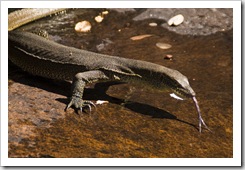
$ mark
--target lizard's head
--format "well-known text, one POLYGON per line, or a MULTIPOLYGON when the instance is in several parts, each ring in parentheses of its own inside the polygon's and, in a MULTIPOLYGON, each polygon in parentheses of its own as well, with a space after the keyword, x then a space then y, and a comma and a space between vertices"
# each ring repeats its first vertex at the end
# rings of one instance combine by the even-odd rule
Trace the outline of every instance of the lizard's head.
POLYGON ((186 77, 182 75, 183 76, 175 81, 177 82, 174 82, 174 84, 171 89, 173 93, 175 93, 181 97, 186 98, 194 97, 196 95, 194 91, 191 87, 187 78, 188 77, 186 77))
POLYGON ((193 89, 192 89, 186 76, 185 76, 178 71, 174 70, 171 69, 168 74, 168 76, 166 76, 166 74, 163 75, 161 79, 162 84, 163 88, 165 86, 169 92, 171 92, 183 98, 190 98, 195 96, 196 95, 193 89))

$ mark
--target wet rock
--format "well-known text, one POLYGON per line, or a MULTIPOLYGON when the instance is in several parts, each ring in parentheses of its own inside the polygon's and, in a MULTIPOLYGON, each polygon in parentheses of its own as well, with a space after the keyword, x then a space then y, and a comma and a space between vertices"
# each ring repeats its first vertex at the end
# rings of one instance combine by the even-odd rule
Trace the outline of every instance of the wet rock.
MULTIPOLYGON (((113 48, 105 48, 102 53, 149 61, 161 65, 164 55, 171 53, 147 47, 158 42, 173 42, 171 52, 176 58, 177 62, 164 62, 163 65, 181 71, 187 76, 195 91, 200 102, 205 120, 214 133, 204 132, 200 135, 196 128, 197 124, 196 111, 193 104, 188 100, 181 102, 169 97, 168 94, 142 88, 129 84, 110 85, 106 84, 96 84, 94 88, 85 88, 84 99, 95 101, 100 100, 106 100, 111 103, 97 106, 97 111, 92 110, 90 115, 88 110, 80 116, 72 109, 64 112, 70 90, 70 83, 62 82, 55 82, 44 79, 30 77, 26 80, 13 69, 8 72, 13 73, 8 79, 15 80, 8 88, 8 107, 9 143, 8 147, 9 157, 31 157, 88 158, 103 157, 110 158, 120 157, 124 158, 133 157, 143 157, 176 158, 180 157, 215 158, 233 158, 233 71, 232 67, 233 51, 233 31, 209 36, 185 37, 170 33, 164 29, 163 36, 154 36, 140 46, 127 38, 133 35, 145 34, 141 27, 154 30, 146 34, 161 35, 161 30, 149 27, 147 21, 138 22, 134 24, 130 17, 125 19, 126 14, 119 14, 115 13, 114 20, 108 21, 108 25, 100 24, 101 29, 93 30, 93 34, 87 34, 81 38, 75 34, 70 34, 74 26, 63 30, 64 24, 71 25, 74 20, 64 20, 60 20, 63 16, 50 27, 50 23, 54 23, 54 19, 45 20, 38 20, 36 25, 53 30, 54 36, 62 37, 66 45, 77 47, 84 45, 88 51, 94 49, 96 44, 100 44, 102 39, 107 39, 113 40, 113 48), (125 31, 124 27, 127 22, 132 23, 131 28, 135 28, 133 33, 129 28, 125 31), (228 64, 218 63, 228 59, 228 64), (86 46, 86 42, 94 46, 86 46), (18 81, 12 77, 18 77, 18 81), (96 42, 94 37, 98 37, 96 42), (122 32, 118 33, 119 28, 122 32)), ((78 9, 70 14, 76 14, 75 20, 81 18, 82 9, 78 9)), ((93 19, 101 9, 97 9, 89 16, 86 12, 83 18, 89 17, 93 19)), ((169 27, 178 29, 185 25, 186 15, 182 13, 185 17, 185 21, 177 27, 169 27)), ((177 14, 176 12, 164 21, 177 14)))
POLYGON ((173 8, 166 9, 168 8, 156 9, 152 8, 146 10, 134 18, 133 19, 133 20, 138 21, 148 19, 159 19, 163 20, 162 28, 163 27, 174 32, 185 35, 187 34, 194 35, 206 35, 213 34, 219 31, 224 31, 231 30, 233 27, 233 13, 232 9, 226 8, 227 9, 222 8, 218 9, 208 8, 181 8, 177 9, 173 8), (169 27, 168 23, 167 22, 171 17, 176 15, 177 14, 181 14, 186 17, 182 24, 177 27, 169 27))
POLYGON ((113 43, 110 39, 106 38, 107 39, 103 39, 101 43, 97 45, 96 44, 96 48, 99 52, 100 51, 104 50, 107 46, 113 43))
POLYGON ((119 12, 120 13, 131 12, 135 12, 136 10, 132 8, 107 8, 113 11, 119 12))

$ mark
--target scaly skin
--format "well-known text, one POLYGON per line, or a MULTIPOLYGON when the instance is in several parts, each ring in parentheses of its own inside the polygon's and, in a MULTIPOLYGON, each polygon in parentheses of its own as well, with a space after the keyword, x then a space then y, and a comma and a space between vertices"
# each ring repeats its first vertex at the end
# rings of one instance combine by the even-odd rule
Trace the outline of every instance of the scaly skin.
MULTIPOLYGON (((15 64, 27 72, 44 77, 54 79, 69 80, 73 80, 72 87, 72 95, 70 103, 67 105, 66 109, 72 106, 81 110, 85 106, 95 105, 90 101, 82 100, 84 88, 87 83, 102 81, 120 81, 138 84, 143 84, 148 87, 161 91, 173 92, 185 98, 192 98, 196 105, 199 116, 199 126, 200 132, 202 124, 208 129, 201 116, 200 110, 195 97, 195 93, 189 84, 188 79, 178 71, 156 64, 144 61, 123 58, 119 57, 100 54, 65 46, 46 39, 37 35, 28 32, 10 31, 9 34, 9 59, 15 64)), ((45 12, 50 10, 39 10, 38 15, 45 16, 45 12)), ((14 24, 14 18, 10 20, 14 24)), ((16 26, 11 24, 11 28, 16 26)), ((22 10, 20 14, 24 14, 22 10)), ((13 15, 8 15, 11 18, 13 15)))

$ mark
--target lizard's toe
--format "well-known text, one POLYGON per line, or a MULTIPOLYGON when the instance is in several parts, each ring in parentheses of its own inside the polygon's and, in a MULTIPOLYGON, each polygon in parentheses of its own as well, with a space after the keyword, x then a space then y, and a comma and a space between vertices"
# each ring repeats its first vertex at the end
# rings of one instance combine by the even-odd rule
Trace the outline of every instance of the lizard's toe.
POLYGON ((83 108, 84 107, 88 107, 90 112, 92 111, 92 107, 90 106, 94 106, 96 109, 96 106, 92 101, 84 100, 78 97, 74 96, 73 96, 71 100, 67 106, 66 105, 65 111, 71 107, 72 106, 73 106, 77 109, 80 109, 82 114, 83 108))

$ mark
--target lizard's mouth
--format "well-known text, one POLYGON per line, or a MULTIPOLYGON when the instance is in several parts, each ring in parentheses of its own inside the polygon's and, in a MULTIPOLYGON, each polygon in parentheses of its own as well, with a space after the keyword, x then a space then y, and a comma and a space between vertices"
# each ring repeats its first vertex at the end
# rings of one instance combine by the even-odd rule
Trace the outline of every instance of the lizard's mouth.
POLYGON ((191 89, 191 90, 180 88, 176 88, 171 90, 173 91, 171 92, 174 92, 169 95, 174 98, 179 100, 183 100, 187 98, 191 98, 195 96, 195 92, 191 89))

